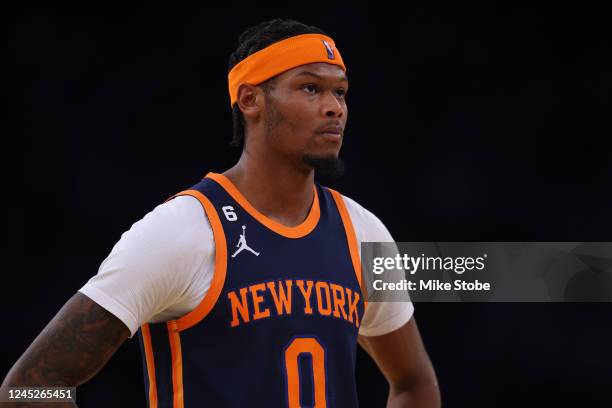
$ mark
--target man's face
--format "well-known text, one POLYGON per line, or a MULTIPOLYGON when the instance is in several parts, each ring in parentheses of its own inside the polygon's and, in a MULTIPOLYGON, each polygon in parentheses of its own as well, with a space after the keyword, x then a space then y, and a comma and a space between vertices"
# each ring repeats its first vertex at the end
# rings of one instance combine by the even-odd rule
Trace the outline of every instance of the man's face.
POLYGON ((313 168, 334 173, 334 167, 341 164, 338 157, 343 138, 348 113, 345 97, 348 87, 348 81, 344 72, 339 66, 323 63, 314 63, 301 66, 285 72, 276 77, 270 90, 265 99, 266 105, 263 123, 267 134, 266 140, 275 151, 307 168, 313 168))

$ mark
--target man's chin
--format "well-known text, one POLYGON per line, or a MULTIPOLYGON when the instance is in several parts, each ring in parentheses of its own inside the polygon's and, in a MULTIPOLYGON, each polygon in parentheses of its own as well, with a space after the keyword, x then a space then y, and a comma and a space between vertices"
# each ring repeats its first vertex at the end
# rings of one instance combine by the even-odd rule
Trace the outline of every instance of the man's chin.
POLYGON ((334 155, 322 156, 308 155, 308 154, 303 157, 304 164, 305 163, 314 169, 316 175, 334 178, 340 178, 344 173, 345 168, 344 163, 340 157, 334 155))

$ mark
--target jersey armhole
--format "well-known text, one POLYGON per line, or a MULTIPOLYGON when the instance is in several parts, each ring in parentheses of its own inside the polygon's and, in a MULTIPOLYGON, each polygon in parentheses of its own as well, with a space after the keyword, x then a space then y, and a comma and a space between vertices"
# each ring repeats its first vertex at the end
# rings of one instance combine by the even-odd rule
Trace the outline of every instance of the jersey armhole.
POLYGON ((331 194, 335 202, 344 226, 350 254, 356 276, 364 301, 364 314, 368 303, 368 295, 364 285, 363 275, 359 253, 358 243, 350 215, 347 209, 341 194, 331 188, 327 188, 331 194))
POLYGON ((198 190, 185 190, 174 195, 166 201, 178 196, 189 195, 197 199, 201 204, 212 228, 215 247, 215 263, 212 281, 210 287, 197 307, 185 315, 177 319, 168 321, 167 326, 170 333, 183 331, 195 325, 205 318, 211 311, 217 302, 223 288, 225 282, 227 266, 227 252, 226 239, 220 219, 213 205, 207 197, 198 190))

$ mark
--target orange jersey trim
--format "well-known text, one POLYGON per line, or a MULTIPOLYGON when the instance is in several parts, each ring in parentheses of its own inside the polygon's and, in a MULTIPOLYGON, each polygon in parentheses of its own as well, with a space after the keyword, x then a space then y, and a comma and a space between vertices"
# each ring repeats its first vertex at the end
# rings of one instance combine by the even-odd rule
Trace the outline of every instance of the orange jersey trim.
POLYGON ((172 375, 173 397, 173 408, 184 408, 183 387, 183 380, 182 373, 183 375, 182 362, 182 353, 180 339, 180 334, 176 331, 175 322, 171 321, 167 323, 171 353, 172 365, 172 375))
POLYGON ((200 192, 196 190, 186 190, 176 194, 171 198, 184 195, 189 195, 199 200, 212 227, 215 246, 215 266, 213 278, 209 289, 199 305, 193 310, 179 319, 168 322, 169 326, 174 330, 179 332, 187 329, 195 325, 207 316, 211 311, 218 300, 223 288, 225 281, 227 266, 227 251, 226 238, 218 215, 212 203, 200 192))
POLYGON ((154 361, 154 357, 151 339, 150 329, 148 324, 141 325, 141 330, 143 337, 144 346, 146 363, 149 385, 149 391, 148 395, 149 403, 149 408, 157 408, 158 406, 155 371, 154 361))
POLYGON ((347 238, 349 250, 359 286, 361 290, 364 302, 364 311, 367 306, 367 292, 364 287, 361 263, 359 252, 358 243, 352 222, 350 216, 343 199, 340 193, 332 189, 328 188, 337 206, 344 226, 347 238))
POLYGON ((253 217, 262 224, 271 230, 287 238, 300 238, 305 236, 311 232, 317 225, 320 217, 320 211, 319 200, 316 188, 313 185, 314 197, 312 206, 306 219, 299 225, 293 227, 289 227, 279 223, 267 217, 254 208, 230 180, 224 176, 225 175, 210 172, 205 176, 220 184, 233 199, 239 204, 253 217))

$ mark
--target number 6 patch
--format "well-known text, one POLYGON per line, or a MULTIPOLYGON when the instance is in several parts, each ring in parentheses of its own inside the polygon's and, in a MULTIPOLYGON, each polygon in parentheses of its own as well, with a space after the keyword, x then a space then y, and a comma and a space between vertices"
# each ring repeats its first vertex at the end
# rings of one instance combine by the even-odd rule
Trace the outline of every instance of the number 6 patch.
POLYGON ((231 206, 224 206, 223 205, 222 210, 225 216, 228 221, 236 221, 238 218, 233 207, 231 206))

